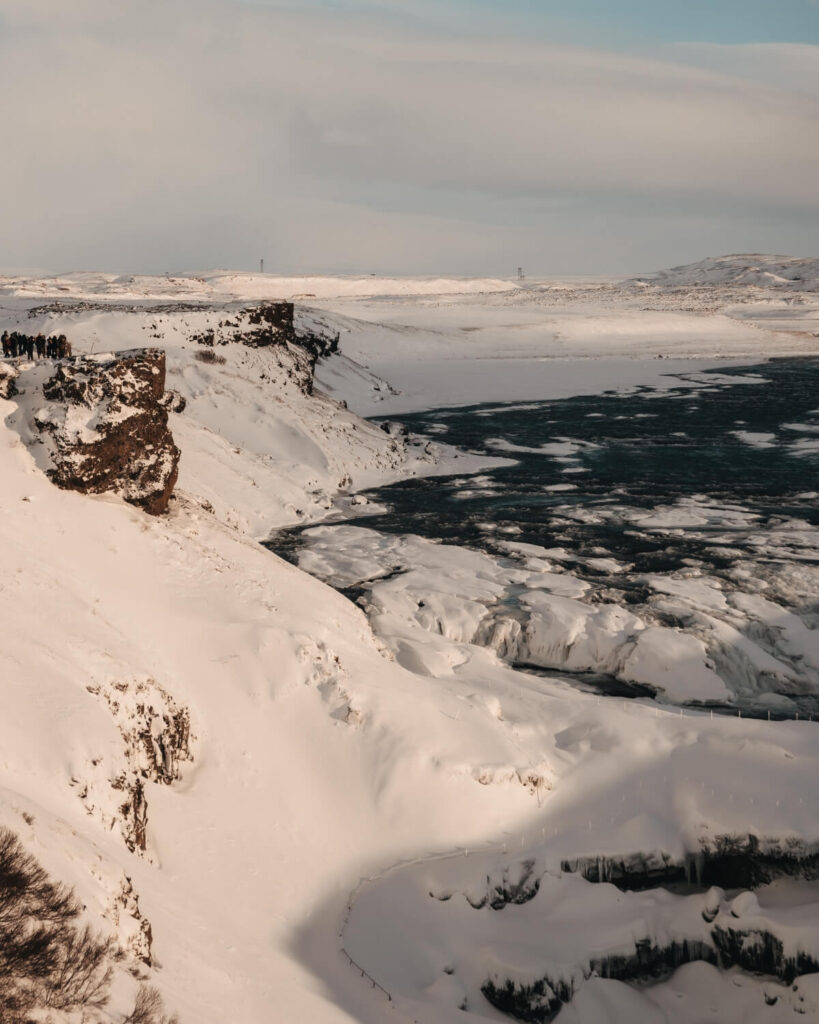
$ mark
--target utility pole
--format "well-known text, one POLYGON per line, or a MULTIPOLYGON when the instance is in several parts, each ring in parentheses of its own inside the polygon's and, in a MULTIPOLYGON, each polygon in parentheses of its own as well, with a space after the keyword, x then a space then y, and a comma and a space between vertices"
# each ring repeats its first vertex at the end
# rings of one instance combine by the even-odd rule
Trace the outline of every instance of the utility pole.
POLYGON ((264 274, 264 260, 263 258, 259 260, 260 266, 260 273, 264 274))

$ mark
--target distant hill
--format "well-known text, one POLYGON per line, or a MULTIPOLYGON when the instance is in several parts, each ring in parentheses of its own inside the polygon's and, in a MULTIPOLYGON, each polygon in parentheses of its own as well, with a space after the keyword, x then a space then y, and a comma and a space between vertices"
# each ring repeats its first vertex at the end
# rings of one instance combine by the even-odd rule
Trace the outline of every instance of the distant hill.
POLYGON ((807 258, 757 254, 733 254, 717 257, 710 257, 695 263, 676 267, 633 279, 630 283, 666 287, 677 287, 715 285, 746 285, 804 291, 819 291, 819 258, 807 258))

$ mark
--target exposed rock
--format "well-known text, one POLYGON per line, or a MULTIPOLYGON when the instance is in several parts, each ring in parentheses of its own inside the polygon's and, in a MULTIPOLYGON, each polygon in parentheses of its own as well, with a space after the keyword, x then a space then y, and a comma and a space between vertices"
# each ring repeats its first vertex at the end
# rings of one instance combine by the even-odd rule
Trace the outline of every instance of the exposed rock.
POLYGON ((727 924, 713 928, 712 937, 719 954, 721 964, 725 967, 738 966, 745 970, 775 977, 789 984, 800 975, 816 973, 819 969, 819 960, 806 951, 797 949, 787 954, 783 941, 764 927, 759 926, 746 928, 727 924))
POLYGON ((16 380, 18 376, 18 371, 11 363, 0 361, 0 398, 12 398, 17 392, 16 380))
POLYGON ((724 834, 702 842, 699 852, 688 854, 682 862, 660 852, 636 853, 622 857, 590 857, 562 861, 560 870, 580 874, 590 882, 609 882, 626 891, 646 889, 661 885, 687 886, 696 890, 716 885, 726 888, 751 888, 785 877, 812 880, 819 879, 819 849, 795 837, 761 839, 757 836, 724 834))
POLYGON ((165 352, 156 349, 131 350, 111 357, 77 357, 59 362, 55 374, 41 387, 48 404, 35 414, 35 427, 50 440, 52 467, 48 474, 58 486, 86 493, 114 492, 153 515, 165 512, 177 477, 180 453, 169 430, 167 406, 174 402, 165 398, 165 352))
POLYGON ((637 939, 631 955, 614 955, 591 960, 583 970, 575 971, 571 977, 540 978, 530 984, 518 983, 508 979, 501 983, 489 978, 482 987, 483 994, 495 1008, 519 1020, 539 1024, 548 1024, 572 998, 583 982, 592 975, 627 982, 651 983, 667 978, 680 966, 695 961, 703 961, 714 964, 718 962, 717 954, 711 947, 698 940, 672 941, 666 945, 660 945, 649 939, 637 939))
MULTIPOLYGON (((679 929, 655 922, 650 934, 639 935, 638 929, 649 931, 643 918, 634 922, 635 935, 631 943, 617 940, 616 947, 606 954, 595 944, 593 954, 579 957, 575 963, 552 964, 541 976, 530 979, 506 976, 502 968, 491 974, 482 987, 483 994, 495 1008, 519 1020, 546 1024, 553 1019, 589 977, 593 975, 646 986, 668 977, 681 965, 702 960, 724 970, 738 968, 789 985, 801 976, 819 974, 819 951, 817 930, 803 925, 795 928, 786 916, 779 920, 776 909, 761 907, 757 895, 749 889, 730 899, 722 888, 714 887, 702 895, 682 897, 699 903, 699 919, 706 925, 704 929, 684 923, 685 915, 681 915, 679 929)), ((509 903, 522 903, 538 893, 532 883, 532 862, 523 862, 521 882, 504 892, 497 887, 499 909, 509 903)), ((790 854, 784 858, 785 874, 791 874, 790 854)), ((484 906, 487 899, 477 902, 463 894, 473 907, 484 906)), ((601 882, 607 874, 602 866, 595 873, 601 882)), ((452 891, 441 895, 429 893, 439 899, 450 899, 452 891)))
MULTIPOLYGON (((541 878, 535 875, 535 860, 525 860, 520 864, 517 879, 512 878, 512 868, 504 867, 500 880, 494 880, 488 875, 486 879, 486 891, 478 896, 465 892, 464 895, 468 903, 475 909, 480 909, 488 904, 494 910, 500 910, 510 904, 520 905, 528 902, 536 896, 540 888, 541 878)), ((435 898, 447 900, 452 893, 441 896, 430 893, 435 898)))
POLYGON ((816 974, 819 963, 816 958, 801 949, 787 954, 782 940, 765 927, 742 928, 716 925, 710 934, 711 943, 695 938, 673 940, 663 945, 650 938, 635 939, 633 953, 619 953, 592 959, 555 977, 547 975, 528 983, 509 979, 489 978, 482 987, 483 994, 495 1008, 518 1020, 540 1024, 548 1024, 573 997, 585 980, 593 975, 634 984, 651 985, 667 978, 682 965, 698 961, 714 964, 724 971, 734 967, 791 984, 798 976, 816 974))
POLYGON ((215 327, 191 335, 189 340, 201 345, 209 346, 239 343, 249 347, 266 347, 296 342, 294 322, 294 306, 292 302, 265 302, 258 305, 237 311, 229 315, 215 327))
POLYGON ((147 966, 152 966, 152 927, 149 921, 144 915, 139 905, 139 898, 130 877, 122 875, 119 892, 117 893, 107 914, 111 918, 119 933, 119 942, 124 951, 134 956, 147 966))
MULTIPOLYGON (((294 305, 290 302, 264 302, 257 305, 232 312, 215 326, 190 335, 190 341, 208 348, 237 344, 252 348, 280 349, 283 358, 279 359, 280 367, 304 394, 312 394, 315 365, 318 360, 338 351, 339 335, 316 326, 305 332, 297 333, 294 322, 294 305)), ((218 363, 223 361, 214 356, 211 362, 218 363)))
POLYGON ((574 994, 574 989, 572 985, 564 981, 550 983, 544 978, 536 981, 529 985, 519 985, 508 979, 500 985, 489 979, 481 989, 489 1003, 498 1010, 518 1020, 540 1024, 548 1024, 557 1014, 566 1003, 570 1002, 574 994))
POLYGON ((176 390, 168 389, 164 394, 159 403, 169 412, 178 413, 183 412, 187 405, 187 399, 176 390))
POLYGON ((92 762, 93 772, 79 794, 90 813, 98 814, 109 827, 118 822, 126 846, 133 852, 144 853, 147 849, 148 802, 145 783, 171 784, 179 779, 182 763, 193 760, 189 709, 180 705, 154 680, 148 679, 142 682, 91 686, 88 691, 104 699, 116 721, 124 744, 124 759, 116 766, 106 765, 102 758, 92 762), (114 790, 115 806, 111 808, 111 790, 114 790))
POLYGON ((380 429, 392 437, 405 438, 409 436, 409 428, 401 422, 387 420, 380 423, 380 429))

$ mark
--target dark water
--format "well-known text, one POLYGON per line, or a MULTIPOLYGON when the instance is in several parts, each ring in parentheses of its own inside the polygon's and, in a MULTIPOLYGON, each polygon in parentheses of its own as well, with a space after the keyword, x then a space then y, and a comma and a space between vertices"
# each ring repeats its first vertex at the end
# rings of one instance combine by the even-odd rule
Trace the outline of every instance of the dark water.
POLYGON ((623 523, 617 515, 609 522, 578 523, 560 514, 580 509, 603 512, 614 504, 649 510, 698 494, 728 505, 740 505, 764 518, 791 516, 819 524, 819 501, 799 496, 819 486, 819 454, 798 455, 787 446, 802 434, 782 428, 785 422, 819 426, 819 361, 787 360, 730 371, 732 376, 765 377, 765 383, 715 384, 706 391, 676 388, 664 393, 645 388, 627 396, 612 393, 509 408, 486 406, 418 414, 404 419, 411 431, 423 434, 443 422, 447 433, 435 435, 460 448, 501 455, 486 439, 501 438, 521 447, 538 447, 562 437, 597 446, 579 449, 576 463, 561 463, 551 454, 509 453, 519 464, 490 471, 492 495, 478 486, 473 497, 461 497, 467 488, 450 478, 407 481, 372 492, 369 497, 388 504, 391 512, 367 521, 369 527, 389 532, 413 532, 479 548, 493 545, 479 524, 489 521, 500 527, 520 528, 514 539, 547 547, 569 546, 584 556, 600 546, 641 571, 666 571, 679 568, 682 558, 701 555, 702 543, 687 544, 684 537, 670 547, 665 537, 653 539, 623 523), (755 447, 739 439, 733 431, 774 434, 771 448, 755 447), (575 491, 547 491, 543 488, 564 482, 577 486, 575 491), (575 466, 588 472, 564 473, 575 466))
MULTIPOLYGON (((635 563, 635 571, 669 571, 684 565, 683 559, 703 555, 704 542, 686 537, 653 536, 623 520, 616 510, 622 506, 649 511, 695 495, 726 506, 738 506, 761 516, 758 527, 788 516, 819 525, 819 500, 805 494, 819 488, 819 452, 799 455, 790 447, 797 439, 819 435, 784 428, 784 424, 803 424, 819 431, 819 362, 819 358, 777 360, 761 365, 729 369, 730 377, 763 382, 719 383, 721 371, 702 372, 703 387, 640 388, 626 395, 610 392, 555 401, 501 406, 487 404, 449 410, 435 410, 402 417, 411 432, 476 452, 513 458, 516 464, 482 472, 478 479, 454 476, 407 480, 367 492, 369 499, 387 505, 389 511, 362 519, 363 526, 390 533, 411 533, 492 551, 497 540, 515 540, 547 547, 564 546, 583 556, 597 554, 602 549, 619 559, 635 563), (497 438, 521 447, 539 447, 562 438, 582 443, 572 463, 561 462, 552 454, 501 451, 490 442, 497 438), (768 448, 755 447, 738 439, 734 431, 775 435, 768 448), (604 521, 580 522, 570 517, 581 511, 604 521), (546 488, 571 483, 575 491, 551 491, 546 488), (586 472, 563 472, 575 467, 586 472)), ((286 551, 289 539, 286 530, 271 546, 286 551)), ((723 522, 693 532, 724 534, 723 522)), ((720 563, 719 553, 709 549, 707 561, 720 563)))
MULTIPOLYGON (((611 557, 634 566, 630 573, 616 576, 617 602, 639 604, 647 598, 639 573, 671 572, 693 564, 718 575, 743 558, 763 559, 758 542, 785 520, 794 519, 817 527, 819 521, 819 451, 797 450, 796 441, 819 441, 819 358, 800 358, 695 374, 695 386, 672 377, 669 389, 642 388, 550 401, 437 410, 401 417, 411 432, 473 452, 515 459, 514 464, 484 471, 477 475, 411 479, 366 492, 370 500, 386 506, 386 511, 354 520, 361 526, 393 534, 413 534, 501 554, 508 540, 566 550, 572 557, 611 557), (635 520, 688 497, 711 505, 709 522, 655 533, 635 520), (565 443, 569 439, 571 451, 523 452, 503 450, 504 444, 529 448, 565 443), (761 446, 742 440, 736 432, 770 435, 761 446), (730 522, 735 514, 752 513, 757 519, 730 522)), ((268 545, 295 561, 303 527, 279 532, 268 545)), ((803 547, 797 551, 772 550, 770 558, 819 563, 819 550, 803 547)), ((572 565, 573 574, 605 587, 606 571, 572 565)), ((819 605, 808 603, 798 611, 819 612, 819 605)))

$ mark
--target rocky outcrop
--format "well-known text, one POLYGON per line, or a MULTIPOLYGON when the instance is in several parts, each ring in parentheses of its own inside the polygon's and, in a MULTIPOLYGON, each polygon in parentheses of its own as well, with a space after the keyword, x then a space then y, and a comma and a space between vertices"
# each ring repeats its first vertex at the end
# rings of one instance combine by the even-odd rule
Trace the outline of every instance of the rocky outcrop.
MULTIPOLYGON (((521 905, 535 898, 540 888, 541 878, 535 874, 536 861, 532 860, 525 860, 518 866, 517 877, 513 877, 513 871, 508 866, 503 869, 500 879, 493 880, 488 874, 486 880, 486 892, 476 896, 465 891, 463 895, 473 909, 481 909, 488 904, 493 910, 500 910, 509 904, 521 905)), ((440 893, 430 891, 430 897, 446 902, 452 897, 452 891, 447 891, 440 893)))
POLYGON ((292 302, 266 302, 258 305, 237 311, 227 316, 215 326, 191 335, 190 340, 198 344, 209 346, 239 343, 249 347, 267 347, 296 342, 294 322, 294 306, 292 302))
POLYGON ((59 487, 87 493, 114 492, 153 515, 165 512, 177 478, 180 453, 168 427, 168 403, 165 398, 165 353, 159 349, 131 350, 106 357, 78 357, 61 361, 52 377, 44 382, 41 389, 47 404, 34 414, 35 428, 48 440, 52 465, 49 475, 59 487))
POLYGON ((737 966, 749 972, 775 977, 790 985, 798 976, 816 973, 819 968, 819 959, 807 951, 799 949, 787 951, 783 940, 764 927, 758 926, 743 927, 739 925, 727 925, 714 927, 712 937, 719 954, 720 963, 727 967, 737 966))
POLYGON ((0 398, 10 398, 17 394, 17 390, 16 381, 18 376, 18 372, 14 366, 7 362, 0 362, 0 398))
POLYGON ((339 334, 315 326, 307 331, 297 332, 294 320, 294 305, 290 302, 265 302, 231 313, 214 326, 190 335, 190 340, 197 344, 211 348, 233 344, 240 344, 250 348, 280 349, 279 364, 289 378, 306 394, 312 394, 315 365, 318 360, 338 351, 339 334))
MULTIPOLYGON (((674 884, 675 902, 663 904, 667 916, 653 919, 638 911, 632 923, 618 934, 609 953, 603 950, 600 937, 596 934, 587 954, 580 954, 574 963, 561 960, 546 967, 542 975, 528 978, 501 966, 490 974, 481 988, 485 998, 497 1009, 520 1021, 549 1024, 590 977, 597 976, 646 987, 670 976, 681 965, 701 960, 725 970, 737 969, 771 979, 772 983, 791 986, 798 978, 819 973, 819 930, 798 917, 794 918, 788 905, 761 904, 753 888, 781 877, 813 884, 816 878, 816 858, 812 849, 795 841, 760 840, 755 837, 722 836, 685 866, 665 862, 666 873, 657 865, 658 857, 625 858, 619 861, 584 859, 573 864, 563 863, 562 869, 581 872, 590 882, 610 882, 627 892, 670 882, 674 884), (715 872, 727 876, 729 892, 716 884, 706 891, 682 896, 682 890, 701 888, 704 878, 715 872), (737 895, 732 894, 740 884, 744 889, 737 895)), ((495 898, 477 901, 466 892, 462 893, 471 907, 482 908, 488 901, 495 910, 534 899, 538 892, 532 860, 520 863, 520 881, 510 886, 508 869, 504 869, 502 886, 487 878, 487 893, 495 898)), ((453 893, 429 895, 448 900, 453 893)), ((812 890, 806 886, 805 896, 809 901, 812 890)))
MULTIPOLYGON (((802 976, 817 974, 819 960, 809 952, 798 948, 789 949, 768 923, 748 926, 729 924, 717 924, 706 939, 693 937, 676 939, 663 943, 649 937, 635 939, 632 952, 591 958, 586 964, 568 968, 558 968, 555 976, 547 974, 530 982, 494 977, 486 980, 481 991, 492 1006, 515 1019, 533 1024, 549 1024, 592 975, 646 987, 668 978, 682 965, 698 961, 710 963, 725 971, 735 968, 789 985, 802 976)), ((771 1006, 778 1000, 775 996, 766 1000, 771 1006)))
POLYGON ((561 871, 579 873, 589 882, 608 882, 625 891, 636 891, 664 885, 700 890, 716 885, 726 888, 751 888, 766 884, 783 877, 814 881, 819 879, 819 848, 796 837, 761 839, 753 834, 743 835, 724 834, 701 842, 699 850, 679 861, 659 851, 636 853, 621 857, 585 857, 561 861, 561 871))
POLYGON ((180 778, 183 764, 193 761, 190 713, 187 707, 178 704, 166 690, 152 678, 143 681, 92 685, 88 691, 104 700, 116 722, 123 742, 123 758, 116 764, 110 764, 102 756, 91 761, 84 779, 76 779, 80 797, 89 813, 99 816, 108 829, 118 825, 125 844, 130 851, 145 854, 148 848, 148 796, 151 784, 171 785, 180 778))
POLYGON ((139 897, 129 876, 123 874, 119 888, 106 915, 111 918, 119 933, 119 943, 122 949, 131 954, 148 967, 152 966, 152 948, 153 936, 151 923, 141 910, 139 903, 139 897))
POLYGON ((552 978, 545 976, 530 983, 518 983, 510 979, 499 982, 489 978, 483 985, 482 991, 488 1002, 497 1009, 513 1018, 533 1024, 549 1024, 572 998, 583 982, 593 975, 629 983, 651 984, 669 977, 679 966, 696 961, 718 964, 717 953, 703 941, 685 939, 661 945, 647 938, 635 940, 633 953, 629 955, 615 955, 594 959, 582 970, 576 970, 567 977, 552 978))

